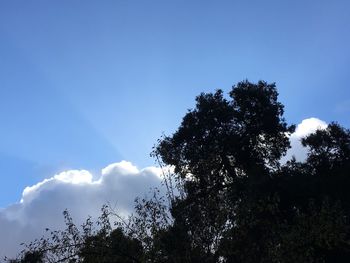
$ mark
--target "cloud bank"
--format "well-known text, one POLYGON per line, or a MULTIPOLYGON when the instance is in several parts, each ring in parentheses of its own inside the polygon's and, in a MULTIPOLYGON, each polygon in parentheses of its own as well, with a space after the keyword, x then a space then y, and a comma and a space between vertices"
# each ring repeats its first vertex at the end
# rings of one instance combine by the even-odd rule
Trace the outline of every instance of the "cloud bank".
MULTIPOLYGON (((145 168, 140 170, 129 162, 124 161, 117 163, 113 163, 102 169, 99 175, 94 176, 87 170, 71 170, 63 172, 24 189, 19 203, 17 203, 0 210, 0 257, 9 256, 15 256, 20 249, 20 243, 29 241, 41 237, 45 228, 55 229, 63 227, 63 218, 62 213, 65 209, 69 210, 76 224, 81 224, 89 216, 95 217, 99 216, 102 205, 108 203, 115 204, 120 214, 127 215, 133 210, 135 197, 142 196, 147 193, 149 189, 160 185, 161 179, 161 169, 154 167, 145 168)), ((285 162, 293 156, 300 161, 306 159, 306 149, 300 144, 300 139, 318 129, 323 129, 328 126, 325 122, 316 118, 304 119, 297 127, 296 130, 290 137, 292 147, 281 161, 285 162)))
POLYGON ((77 225, 83 223, 88 216, 96 217, 100 215, 100 210, 103 204, 110 203, 115 204, 117 209, 120 214, 125 215, 129 214, 133 209, 135 197, 146 195, 149 189, 160 185, 161 179, 161 172, 160 168, 150 167, 140 170, 129 162, 123 161, 122 162, 110 164, 101 171, 96 180, 90 172, 85 170, 71 170, 63 172, 24 189, 20 202, 0 210, 0 257, 16 255, 20 248, 19 244, 23 242, 27 242, 42 236, 45 228, 56 229, 63 227, 63 219, 62 212, 67 208, 77 225))

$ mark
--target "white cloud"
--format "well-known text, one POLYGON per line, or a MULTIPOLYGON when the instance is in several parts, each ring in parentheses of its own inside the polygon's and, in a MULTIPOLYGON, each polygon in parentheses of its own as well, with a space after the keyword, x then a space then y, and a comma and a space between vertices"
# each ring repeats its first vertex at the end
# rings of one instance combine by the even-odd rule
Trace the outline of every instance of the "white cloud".
POLYGON ((292 135, 292 137, 296 137, 299 138, 304 137, 314 132, 319 129, 324 129, 327 127, 327 123, 317 118, 312 117, 304 120, 299 124, 297 126, 295 131, 292 135))
POLYGON ((304 119, 301 123, 297 125, 295 132, 290 135, 291 148, 288 150, 286 155, 282 158, 281 162, 284 163, 288 160, 290 160, 293 156, 295 157, 297 161, 302 161, 306 159, 307 155, 307 148, 303 147, 301 143, 301 139, 314 132, 319 129, 324 129, 327 127, 327 123, 317 118, 311 117, 313 118, 304 119))
POLYGON ((90 172, 85 170, 74 170, 66 171, 44 180, 34 185, 25 188, 20 202, 7 207, 7 208, 0 210, 0 257, 6 256, 13 256, 18 252, 20 243, 29 241, 42 236, 44 228, 48 227, 52 229, 61 228, 63 225, 63 218, 62 213, 65 209, 69 210, 75 222, 79 225, 89 216, 95 217, 99 216, 102 205, 108 203, 115 204, 119 212, 124 215, 129 214, 133 209, 135 197, 142 196, 147 193, 149 189, 160 185, 161 177, 161 172, 160 168, 150 167, 140 170, 129 162, 123 161, 118 163, 110 164, 106 168, 102 169, 101 174, 96 176, 96 181, 90 172))

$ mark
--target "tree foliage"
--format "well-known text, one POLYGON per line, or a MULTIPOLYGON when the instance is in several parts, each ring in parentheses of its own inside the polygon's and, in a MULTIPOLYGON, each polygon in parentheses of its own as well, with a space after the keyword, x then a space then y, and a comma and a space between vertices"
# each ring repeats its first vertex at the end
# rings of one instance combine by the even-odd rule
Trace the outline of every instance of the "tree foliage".
POLYGON ((280 160, 290 146, 289 135, 294 131, 295 125, 288 125, 283 116, 285 107, 278 101, 278 93, 275 86, 262 81, 255 83, 244 81, 234 86, 226 97, 221 89, 213 93, 201 94, 197 97, 195 108, 187 112, 175 134, 160 139, 152 154, 163 167, 173 167, 174 173, 164 174, 164 183, 168 192, 165 197, 156 192, 148 199, 137 199, 134 215, 127 219, 123 219, 104 207, 97 227, 88 219, 81 229, 76 227, 66 212, 67 230, 51 233, 51 237, 38 240, 27 246, 16 262, 170 262, 174 263, 257 262, 350 262, 349 218, 350 214, 350 132, 336 123, 329 124, 327 128, 316 132, 302 139, 302 143, 308 150, 307 159, 301 163, 293 159, 281 166, 280 160), (117 216, 116 226, 110 224, 111 215, 117 216))

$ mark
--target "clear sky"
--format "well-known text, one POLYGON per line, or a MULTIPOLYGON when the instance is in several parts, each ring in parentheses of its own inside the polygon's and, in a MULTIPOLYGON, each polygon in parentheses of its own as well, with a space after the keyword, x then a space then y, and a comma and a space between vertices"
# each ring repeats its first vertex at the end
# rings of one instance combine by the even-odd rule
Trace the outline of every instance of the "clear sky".
POLYGON ((169 134, 178 126, 187 109, 194 106, 194 98, 201 92, 213 91, 218 88, 229 91, 232 85, 244 79, 276 82, 280 93, 280 100, 286 105, 286 118, 291 123, 298 123, 305 118, 316 117, 328 122, 334 120, 350 128, 350 89, 349 85, 350 67, 350 1, 328 0, 258 1, 197 1, 163 0, 135 1, 131 0, 95 1, 62 0, 58 1, 0 1, 0 208, 18 201, 25 186, 31 185, 57 172, 69 169, 88 169, 94 172, 113 162, 128 160, 140 168, 154 164, 154 160, 148 156, 161 133, 169 134))

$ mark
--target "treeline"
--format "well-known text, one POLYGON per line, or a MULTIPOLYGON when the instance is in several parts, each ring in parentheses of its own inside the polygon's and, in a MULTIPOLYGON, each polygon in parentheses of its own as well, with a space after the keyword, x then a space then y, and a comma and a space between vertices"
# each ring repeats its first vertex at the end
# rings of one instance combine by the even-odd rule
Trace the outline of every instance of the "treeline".
POLYGON ((26 246, 18 258, 8 262, 40 262, 151 263, 209 263, 224 262, 228 263, 285 262, 350 262, 350 132, 335 122, 302 139, 302 145, 308 149, 307 159, 301 163, 293 159, 282 165, 280 159, 290 147, 289 135, 294 131, 295 126, 289 126, 283 117, 284 107, 278 100, 278 95, 275 85, 261 81, 255 84, 245 81, 235 85, 226 97, 220 89, 214 93, 200 94, 196 99, 196 106, 185 115, 179 128, 173 135, 162 137, 154 148, 153 155, 164 168, 172 166, 172 173, 164 172, 164 183, 167 193, 163 197, 157 190, 149 199, 137 199, 134 214, 125 220, 108 207, 103 207, 101 216, 96 223, 89 218, 81 228, 75 225, 67 212, 64 213, 67 226, 66 230, 49 232, 48 237, 36 240, 26 246))

